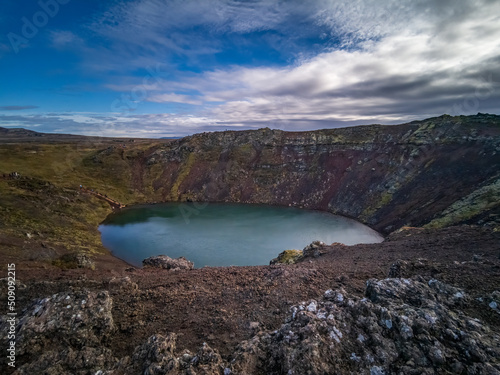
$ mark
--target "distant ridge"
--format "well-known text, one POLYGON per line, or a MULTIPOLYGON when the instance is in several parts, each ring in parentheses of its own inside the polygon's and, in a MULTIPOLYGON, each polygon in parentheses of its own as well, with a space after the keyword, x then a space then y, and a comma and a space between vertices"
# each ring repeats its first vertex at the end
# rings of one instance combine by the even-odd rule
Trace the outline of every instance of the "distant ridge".
MULTIPOLYGON (((197 133, 181 137, 165 137, 153 138, 131 137, 118 137, 96 136, 80 135, 60 133, 44 133, 22 128, 10 128, 0 127, 0 143, 15 141, 29 141, 34 138, 43 137, 48 141, 79 141, 88 140, 95 141, 100 139, 105 140, 114 140, 124 142, 128 140, 176 140, 194 136, 198 134, 206 134, 204 133, 197 133)), ((478 113, 475 115, 465 115, 453 116, 446 114, 421 120, 416 120, 406 123, 385 125, 385 124, 352 125, 338 128, 328 128, 311 130, 293 131, 281 130, 279 131, 290 133, 309 133, 338 130, 352 128, 363 129, 377 127, 393 127, 413 124, 414 125, 434 120, 455 119, 461 122, 473 121, 477 123, 486 122, 496 122, 500 121, 500 115, 485 113, 478 113)), ((256 131, 265 129, 274 131, 278 129, 262 128, 258 129, 230 130, 207 132, 206 133, 240 133, 256 131)))
POLYGON ((108 141, 125 143, 128 142, 134 142, 138 140, 159 140, 159 138, 146 138, 124 137, 115 137, 93 136, 80 135, 57 133, 44 133, 22 128, 10 128, 0 127, 0 143, 8 143, 29 142, 42 140, 49 142, 78 142, 89 141, 93 142, 98 141, 108 141))

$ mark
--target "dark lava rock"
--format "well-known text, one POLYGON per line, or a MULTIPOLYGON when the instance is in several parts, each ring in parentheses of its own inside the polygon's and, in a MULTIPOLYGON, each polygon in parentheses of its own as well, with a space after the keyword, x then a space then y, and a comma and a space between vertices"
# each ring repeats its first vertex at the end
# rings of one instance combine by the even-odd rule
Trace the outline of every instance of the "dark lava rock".
POLYGON ((188 260, 184 257, 180 257, 175 259, 169 257, 165 255, 161 255, 157 256, 154 256, 143 260, 143 265, 149 267, 166 269, 171 270, 190 269, 194 269, 194 263, 188 260))
POLYGON ((166 374, 179 369, 179 364, 174 354, 176 334, 168 334, 166 337, 158 334, 152 336, 142 345, 136 348, 131 358, 127 357, 123 358, 112 372, 104 372, 111 374, 115 372, 122 373, 151 374, 166 374))
POLYGON ((235 354, 231 366, 233 373, 242 374, 264 373, 269 374, 438 374, 456 373, 479 374, 498 374, 500 370, 500 336, 478 320, 465 315, 459 308, 468 298, 463 291, 434 280, 387 279, 367 281, 366 298, 350 297, 342 291, 326 291, 324 301, 310 301, 293 307, 287 322, 274 332, 261 333, 240 345, 235 354))
POLYGON ((100 372, 103 375, 126 374, 161 374, 184 375, 223 374, 224 368, 223 362, 218 352, 209 347, 205 342, 195 355, 188 350, 184 350, 179 357, 175 355, 176 343, 177 334, 169 333, 165 336, 158 334, 148 338, 147 342, 136 348, 131 358, 127 357, 121 359, 114 369, 100 372))
POLYGON ((390 266, 388 273, 388 278, 408 278, 414 275, 420 275, 424 271, 429 271, 433 275, 439 273, 439 270, 428 261, 430 260, 423 258, 418 258, 413 260, 407 261, 399 259, 390 266))
MULTIPOLYGON (((100 368, 110 366, 116 362, 112 356, 112 352, 103 345, 115 329, 112 314, 112 300, 107 291, 97 292, 74 292, 59 293, 43 299, 35 300, 20 316, 16 326, 16 347, 18 356, 30 356, 31 362, 23 365, 18 368, 15 374, 86 374, 91 370, 96 371, 100 368)), ((2 321, 0 328, 4 333, 8 322, 2 321)))
POLYGON ((20 367, 17 371, 12 374, 17 375, 32 375, 36 374, 53 375, 67 375, 65 374, 79 375, 98 374, 101 368, 108 368, 112 366, 116 363, 116 359, 112 355, 112 351, 104 347, 93 348, 95 347, 84 347, 79 350, 71 348, 47 351, 43 353, 34 361, 20 367))
POLYGON ((389 270, 388 275, 389 278, 400 278, 405 276, 408 267, 408 263, 405 261, 401 260, 397 260, 396 262, 392 264, 389 270))
POLYGON ((312 257, 315 258, 319 257, 321 255, 321 251, 325 245, 323 242, 319 241, 315 241, 305 247, 302 252, 304 258, 312 257))

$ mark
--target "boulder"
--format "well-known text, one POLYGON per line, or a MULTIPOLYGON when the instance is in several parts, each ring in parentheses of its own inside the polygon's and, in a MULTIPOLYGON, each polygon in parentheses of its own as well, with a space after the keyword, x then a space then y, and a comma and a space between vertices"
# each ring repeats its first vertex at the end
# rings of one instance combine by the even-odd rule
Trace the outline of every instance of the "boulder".
POLYGON ((154 256, 143 260, 143 266, 166 269, 171 270, 194 269, 194 263, 188 260, 184 257, 175 258, 175 259, 169 257, 165 255, 157 255, 159 256, 154 256))
POLYGON ((14 372, 13 375, 22 375, 45 374, 49 375, 70 374, 74 375, 103 374, 100 369, 113 367, 116 362, 112 352, 109 348, 101 347, 84 347, 78 350, 71 348, 62 348, 58 350, 46 350, 31 362, 23 365, 14 372))
POLYGON ((391 265, 388 273, 388 277, 391 278, 400 278, 405 276, 408 271, 408 262, 407 262, 403 260, 397 260, 396 262, 391 265))
POLYGON ((101 372, 101 374, 111 375, 118 374, 159 374, 182 375, 190 375, 194 374, 201 375, 218 375, 223 373, 224 367, 222 359, 218 352, 204 342, 195 355, 188 350, 184 350, 180 356, 175 354, 177 334, 169 332, 166 336, 159 334, 154 335, 148 338, 146 342, 136 348, 131 358, 127 357, 121 359, 115 367, 111 370, 101 372))
POLYGON ((297 263, 298 260, 302 258, 302 251, 300 250, 296 250, 292 249, 294 250, 286 250, 279 254, 277 258, 275 258, 270 261, 270 265, 277 264, 293 264, 297 263))
MULTIPOLYGON (((18 318, 16 328, 16 347, 18 357, 27 356, 32 359, 18 368, 15 374, 61 374, 65 373, 80 374, 86 374, 90 371, 96 371, 100 368, 112 366, 116 361, 113 356, 111 350, 103 345, 115 330, 112 314, 112 300, 107 291, 95 292, 82 291, 58 293, 46 298, 35 300, 18 318)), ((3 332, 7 330, 8 321, 1 321, 0 328, 3 332)))
POLYGON ((287 374, 429 374, 465 373, 470 374, 500 374, 500 335, 478 320, 467 315, 459 309, 469 298, 464 291, 434 280, 390 278, 383 280, 368 280, 365 298, 350 296, 343 290, 328 290, 321 301, 313 300, 292 307, 287 321, 278 330, 271 332, 262 332, 239 345, 231 362, 231 371, 235 374, 265 373, 270 375, 287 374))
POLYGON ((319 257, 321 254, 321 250, 326 246, 323 242, 319 241, 315 241, 305 247, 302 252, 304 258, 312 257, 315 258, 319 257))

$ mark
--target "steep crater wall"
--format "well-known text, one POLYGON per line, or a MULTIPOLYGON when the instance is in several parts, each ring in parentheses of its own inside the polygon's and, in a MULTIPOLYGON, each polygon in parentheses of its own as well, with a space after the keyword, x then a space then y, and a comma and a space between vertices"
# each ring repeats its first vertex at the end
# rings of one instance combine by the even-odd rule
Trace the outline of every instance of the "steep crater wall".
POLYGON ((383 233, 388 233, 404 226, 439 225, 443 226, 463 222, 480 222, 499 218, 500 138, 500 116, 479 114, 475 116, 444 116, 401 125, 389 126, 375 125, 304 132, 289 132, 267 129, 237 132, 233 131, 197 134, 149 149, 133 160, 132 187, 151 201, 203 201, 256 203, 292 206, 323 210, 357 219, 383 233))

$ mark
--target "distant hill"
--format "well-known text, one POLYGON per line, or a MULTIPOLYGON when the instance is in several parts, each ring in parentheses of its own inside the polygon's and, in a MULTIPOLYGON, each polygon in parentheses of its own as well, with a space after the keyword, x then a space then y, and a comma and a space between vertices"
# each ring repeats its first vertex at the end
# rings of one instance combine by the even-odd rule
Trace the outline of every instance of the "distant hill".
MULTIPOLYGON (((121 143, 149 140, 146 138, 113 137, 90 136, 67 134, 47 133, 43 133, 22 128, 10 128, 0 127, 0 143, 13 143, 24 142, 41 141, 49 143, 56 142, 76 142, 89 141, 93 142, 102 141, 123 142, 121 143)), ((177 139, 175 138, 163 138, 166 139, 177 139)))
POLYGON ((17 137, 28 136, 26 137, 37 136, 41 136, 44 134, 35 131, 29 130, 22 128, 8 128, 0 127, 0 134, 5 135, 13 135, 17 137))

